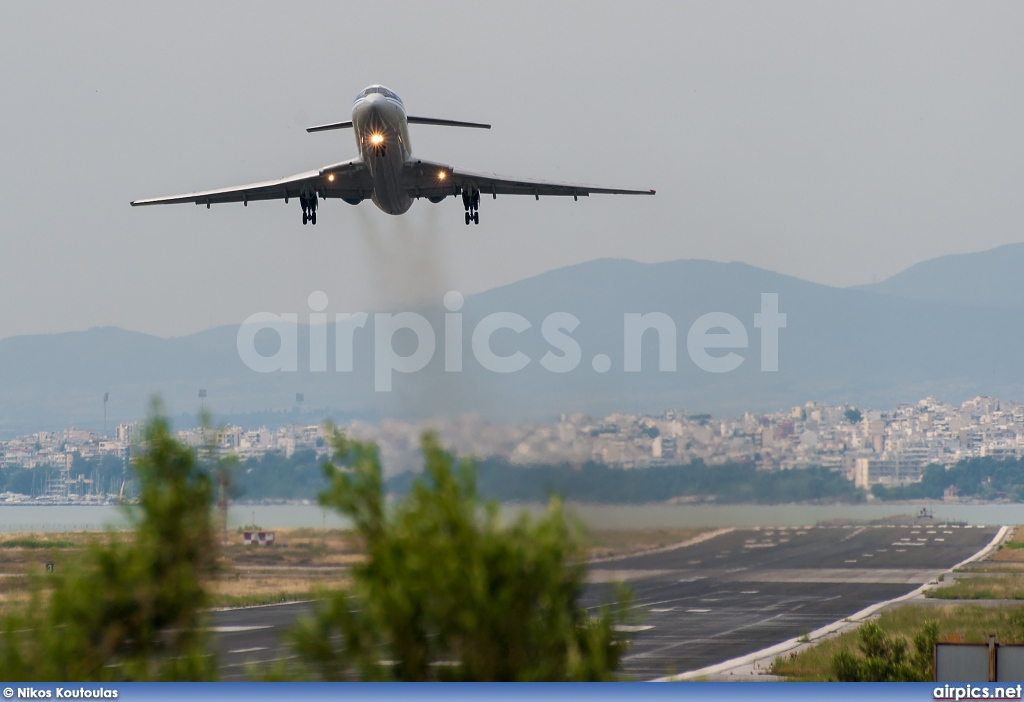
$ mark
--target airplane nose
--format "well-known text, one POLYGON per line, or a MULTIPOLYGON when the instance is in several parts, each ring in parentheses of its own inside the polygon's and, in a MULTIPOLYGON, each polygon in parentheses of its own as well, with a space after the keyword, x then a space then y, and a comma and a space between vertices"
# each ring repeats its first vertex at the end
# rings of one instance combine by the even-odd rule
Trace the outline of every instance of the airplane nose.
POLYGON ((380 118, 384 115, 387 106, 386 101, 382 95, 372 94, 365 97, 359 106, 359 111, 366 117, 371 119, 380 118))

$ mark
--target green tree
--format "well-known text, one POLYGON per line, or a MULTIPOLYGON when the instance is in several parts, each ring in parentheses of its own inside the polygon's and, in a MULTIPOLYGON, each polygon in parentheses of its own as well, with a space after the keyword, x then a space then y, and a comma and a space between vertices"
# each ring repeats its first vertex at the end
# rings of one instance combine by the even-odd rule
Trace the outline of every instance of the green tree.
POLYGON ((215 660, 208 653, 200 618, 204 599, 202 580, 214 571, 216 554, 211 511, 213 488, 207 475, 199 468, 194 452, 173 438, 166 421, 156 413, 145 429, 145 448, 134 465, 140 484, 139 504, 127 508, 134 529, 128 538, 114 533, 88 547, 80 565, 59 563, 57 572, 36 578, 30 607, 5 617, 0 642, 0 678, 6 680, 77 681, 211 680, 216 676, 215 660))
POLYGON ((330 485, 319 501, 351 519, 365 546, 367 561, 353 568, 351 588, 330 594, 295 632, 295 644, 308 676, 323 679, 528 681, 611 680, 628 645, 615 630, 628 607, 626 595, 593 618, 579 606, 586 568, 579 525, 567 517, 558 500, 551 500, 547 514, 536 522, 523 515, 510 526, 502 527, 496 503, 480 504, 472 464, 458 463, 440 448, 436 435, 426 434, 422 440, 426 479, 417 480, 409 496, 397 505, 386 505, 379 454, 376 445, 350 440, 336 431, 332 442, 345 467, 325 466, 330 485))
POLYGON ((850 423, 855 424, 859 423, 862 419, 863 415, 858 409, 854 408, 848 408, 844 413, 845 417, 850 423))
POLYGON ((848 682, 890 682, 911 681, 926 682, 934 679, 933 648, 938 639, 938 629, 936 621, 928 621, 915 636, 913 651, 907 651, 907 642, 902 636, 890 636, 875 622, 868 622, 857 630, 861 655, 856 655, 845 649, 836 654, 832 660, 832 674, 837 681, 848 682))

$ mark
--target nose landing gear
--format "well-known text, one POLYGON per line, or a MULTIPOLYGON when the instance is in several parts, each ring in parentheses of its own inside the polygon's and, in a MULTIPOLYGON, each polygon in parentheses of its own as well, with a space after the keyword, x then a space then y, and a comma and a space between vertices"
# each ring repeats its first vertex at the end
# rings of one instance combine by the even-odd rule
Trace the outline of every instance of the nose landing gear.
POLYGON ((480 198, 479 191, 475 190, 472 191, 464 190, 462 194, 463 203, 465 208, 465 224, 468 225, 472 222, 479 225, 479 204, 480 198))
POLYGON ((316 212, 318 205, 318 196, 314 193, 310 195, 300 194, 300 204, 302 208, 302 217, 303 225, 310 223, 316 225, 316 212))

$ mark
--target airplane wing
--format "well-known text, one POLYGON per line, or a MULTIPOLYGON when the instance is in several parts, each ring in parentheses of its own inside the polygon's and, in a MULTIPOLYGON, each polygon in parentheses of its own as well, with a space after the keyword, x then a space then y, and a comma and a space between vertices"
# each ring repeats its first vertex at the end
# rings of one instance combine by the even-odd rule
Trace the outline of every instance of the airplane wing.
POLYGON ((467 191, 493 195, 533 195, 537 200, 541 196, 571 196, 575 198, 598 194, 655 195, 654 189, 630 189, 601 187, 587 184, 553 182, 549 181, 506 178, 492 174, 471 171, 436 162, 414 159, 405 165, 405 176, 410 195, 417 197, 439 197, 467 191))
POLYGON ((360 159, 356 158, 319 169, 284 178, 239 186, 194 192, 175 196, 136 200, 131 202, 132 206, 181 203, 212 204, 263 200, 284 199, 315 194, 322 198, 337 198, 360 199, 371 195, 373 187, 369 172, 360 159))

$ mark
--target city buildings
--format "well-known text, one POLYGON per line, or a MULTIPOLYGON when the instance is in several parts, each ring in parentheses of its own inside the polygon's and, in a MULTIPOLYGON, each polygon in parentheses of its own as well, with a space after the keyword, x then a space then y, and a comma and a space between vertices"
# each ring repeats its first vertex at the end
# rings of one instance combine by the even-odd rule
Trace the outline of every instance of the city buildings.
MULTIPOLYGON (((514 465, 602 463, 631 471, 659 465, 683 465, 699 459, 711 465, 729 462, 752 462, 761 470, 785 470, 816 465, 843 473, 860 487, 868 488, 877 483, 893 485, 919 481, 927 464, 952 465, 962 459, 974 457, 1019 458, 1024 456, 1024 405, 981 396, 954 406, 931 397, 885 410, 823 405, 813 401, 777 412, 721 418, 679 410, 652 415, 614 414, 600 418, 568 413, 551 423, 492 424, 474 415, 418 421, 385 420, 377 424, 354 422, 341 428, 355 438, 377 441, 387 474, 420 469, 419 438, 425 430, 436 431, 445 445, 460 456, 499 457, 514 465)), ((40 471, 33 484, 36 497, 59 499, 108 497, 117 480, 108 478, 107 485, 91 484, 89 477, 70 475, 74 459, 110 456, 126 463, 138 438, 138 423, 119 423, 112 438, 78 429, 39 433, 0 443, 0 467, 40 471)), ((326 428, 313 424, 251 429, 236 426, 178 431, 179 438, 189 445, 249 460, 274 451, 287 457, 299 450, 311 450, 321 457, 330 451, 326 428)))

